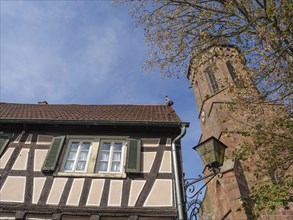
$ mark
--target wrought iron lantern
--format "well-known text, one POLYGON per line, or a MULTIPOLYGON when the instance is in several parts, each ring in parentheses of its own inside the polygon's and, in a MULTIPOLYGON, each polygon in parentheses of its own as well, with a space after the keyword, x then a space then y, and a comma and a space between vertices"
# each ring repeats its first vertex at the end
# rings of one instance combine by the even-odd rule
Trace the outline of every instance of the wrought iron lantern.
POLYGON ((216 138, 212 136, 203 142, 192 148, 198 152, 205 166, 214 171, 216 169, 223 165, 224 159, 225 149, 228 147, 216 138))
POLYGON ((197 151, 202 159, 205 167, 208 167, 211 173, 204 176, 199 175, 198 178, 192 178, 184 179, 184 185, 187 214, 189 220, 193 219, 197 219, 197 215, 199 211, 201 204, 201 200, 199 199, 199 195, 204 188, 220 171, 220 167, 223 165, 224 159, 225 150, 227 146, 213 136, 192 148, 197 151), (202 187, 200 187, 196 192, 196 187, 194 186, 197 182, 209 178, 202 187))

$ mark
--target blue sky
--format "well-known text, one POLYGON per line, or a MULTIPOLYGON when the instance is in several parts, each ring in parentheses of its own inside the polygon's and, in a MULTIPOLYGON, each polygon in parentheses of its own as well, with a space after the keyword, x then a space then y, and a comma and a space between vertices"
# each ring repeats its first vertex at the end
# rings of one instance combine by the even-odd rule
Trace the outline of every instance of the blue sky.
POLYGON ((112 1, 11 1, 0 0, 1 8, 1 72, 0 102, 33 103, 45 100, 52 104, 163 104, 166 94, 174 103, 174 109, 183 121, 190 121, 191 125, 182 143, 184 167, 187 177, 194 177, 202 171, 200 159, 192 149, 197 143, 201 132, 199 125, 193 92, 185 75, 179 78, 163 78, 159 75, 159 71, 145 72, 141 67, 147 56, 147 48, 144 43, 143 31, 135 26, 135 22, 129 16, 127 7, 112 7, 112 1))

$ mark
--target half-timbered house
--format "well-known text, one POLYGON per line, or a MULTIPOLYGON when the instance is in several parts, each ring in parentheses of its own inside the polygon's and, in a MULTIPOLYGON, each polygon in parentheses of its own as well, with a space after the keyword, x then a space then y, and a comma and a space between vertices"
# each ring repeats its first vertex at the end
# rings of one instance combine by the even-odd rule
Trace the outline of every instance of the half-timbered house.
POLYGON ((176 176, 172 164, 176 164, 177 180, 182 178, 181 146, 172 142, 175 138, 180 136, 182 122, 171 106, 165 105, 56 105, 48 104, 44 102, 37 104, 24 104, 0 103, 0 219, 56 219, 108 220, 112 219, 167 220, 176 219, 178 215, 177 197, 181 195, 180 186, 176 188, 176 176), (172 154, 172 146, 176 147, 176 151, 172 154))

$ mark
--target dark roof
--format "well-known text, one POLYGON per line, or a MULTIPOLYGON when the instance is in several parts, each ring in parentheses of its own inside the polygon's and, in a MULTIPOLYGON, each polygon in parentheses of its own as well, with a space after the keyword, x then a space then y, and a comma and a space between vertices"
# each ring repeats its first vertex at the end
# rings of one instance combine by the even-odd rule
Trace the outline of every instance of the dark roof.
POLYGON ((71 123, 78 122, 101 124, 114 123, 156 123, 154 124, 163 123, 179 124, 182 122, 172 107, 164 105, 90 105, 68 104, 26 104, 4 103, 0 103, 0 121, 11 122, 19 121, 31 123, 36 122, 40 123, 51 122, 59 123, 58 122, 66 123, 71 122, 71 123))

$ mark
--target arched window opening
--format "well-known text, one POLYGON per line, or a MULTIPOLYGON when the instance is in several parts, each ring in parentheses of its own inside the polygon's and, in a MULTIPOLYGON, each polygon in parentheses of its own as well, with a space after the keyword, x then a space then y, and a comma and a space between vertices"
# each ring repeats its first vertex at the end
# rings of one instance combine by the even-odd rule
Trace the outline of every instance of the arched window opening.
POLYGON ((210 89, 212 93, 212 94, 216 93, 219 89, 218 83, 217 83, 214 73, 210 67, 208 69, 207 67, 206 73, 209 83, 210 89))
POLYGON ((216 195, 215 195, 217 199, 217 219, 225 219, 225 216, 229 215, 229 212, 226 205, 227 205, 227 198, 226 200, 224 189, 219 181, 216 181, 216 195))
POLYGON ((242 79, 238 77, 234 67, 233 66, 230 60, 226 62, 226 67, 227 65, 228 70, 233 81, 238 88, 242 88, 243 87, 243 83, 242 79))

